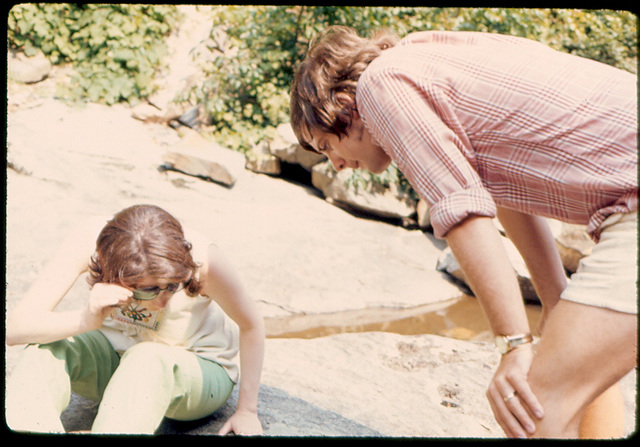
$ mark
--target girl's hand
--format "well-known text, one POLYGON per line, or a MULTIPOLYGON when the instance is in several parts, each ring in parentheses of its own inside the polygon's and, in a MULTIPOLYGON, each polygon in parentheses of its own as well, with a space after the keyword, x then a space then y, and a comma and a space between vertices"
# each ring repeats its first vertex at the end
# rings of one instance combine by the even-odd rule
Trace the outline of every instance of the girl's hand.
POLYGON ((84 320, 88 330, 94 330, 101 327, 106 317, 110 315, 116 307, 120 307, 130 303, 132 296, 132 292, 128 289, 115 284, 98 283, 93 286, 90 292, 88 304, 84 312, 84 320))
POLYGON ((263 432, 261 424, 256 413, 248 410, 237 410, 218 432, 219 435, 225 435, 231 433, 238 435, 261 435, 263 432))

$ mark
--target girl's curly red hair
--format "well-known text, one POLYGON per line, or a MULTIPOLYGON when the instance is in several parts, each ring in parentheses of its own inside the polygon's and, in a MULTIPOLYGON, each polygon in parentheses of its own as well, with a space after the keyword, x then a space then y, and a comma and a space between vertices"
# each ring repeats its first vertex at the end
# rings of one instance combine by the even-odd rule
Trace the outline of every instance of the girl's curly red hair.
POLYGON ((90 261, 88 282, 90 286, 100 282, 117 284, 127 287, 135 288, 137 283, 143 278, 149 276, 172 283, 186 282, 186 293, 190 296, 195 296, 200 293, 201 285, 195 276, 198 267, 190 253, 192 246, 185 238, 181 224, 170 214, 157 206, 149 205, 137 205, 125 209, 117 213, 102 230, 96 242, 96 251, 90 261))

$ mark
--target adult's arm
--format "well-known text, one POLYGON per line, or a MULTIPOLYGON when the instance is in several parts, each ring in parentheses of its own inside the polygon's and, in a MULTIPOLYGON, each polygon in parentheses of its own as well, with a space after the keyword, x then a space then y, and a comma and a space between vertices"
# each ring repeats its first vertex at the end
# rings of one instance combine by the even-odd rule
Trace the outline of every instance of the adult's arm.
POLYGON ((567 280, 562 263, 555 242, 548 225, 544 218, 504 208, 498 207, 497 215, 509 238, 514 244, 520 253, 529 271, 533 285, 541 302, 543 310, 542 316, 538 325, 538 333, 541 333, 548 314, 558 301, 561 293, 567 287, 567 280))
MULTIPOLYGON (((514 270, 505 251, 497 229, 490 218, 472 215, 448 231, 445 237, 453 253, 458 261, 488 320, 494 335, 512 335, 530 332, 521 294, 514 270)), ((542 409, 527 381, 527 376, 533 357, 531 344, 522 345, 502 356, 500 365, 488 389, 487 396, 497 421, 509 437, 524 437, 526 432, 533 433, 536 424, 528 412, 542 418, 542 409), (517 392, 517 399, 511 399, 508 403, 503 400, 513 391, 517 392)))

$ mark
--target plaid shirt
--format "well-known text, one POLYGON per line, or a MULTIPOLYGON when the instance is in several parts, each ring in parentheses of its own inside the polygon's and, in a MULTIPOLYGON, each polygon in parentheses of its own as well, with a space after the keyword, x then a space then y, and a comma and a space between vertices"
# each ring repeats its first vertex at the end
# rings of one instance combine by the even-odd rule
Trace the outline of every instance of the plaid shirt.
POLYGON ((391 157, 421 197, 429 203, 434 234, 441 238, 454 226, 471 214, 494 217, 497 205, 524 212, 584 225, 594 240, 599 238, 599 226, 612 213, 636 211, 637 207, 637 111, 636 76, 601 63, 559 52, 535 41, 496 34, 428 31, 409 35, 393 48, 385 51, 366 68, 358 83, 356 98, 359 113, 374 138, 391 157))

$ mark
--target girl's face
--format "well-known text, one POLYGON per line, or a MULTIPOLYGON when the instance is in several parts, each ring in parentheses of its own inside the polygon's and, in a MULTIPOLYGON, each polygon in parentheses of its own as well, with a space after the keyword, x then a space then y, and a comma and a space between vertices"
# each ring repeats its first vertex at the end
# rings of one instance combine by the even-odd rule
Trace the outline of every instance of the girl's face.
POLYGON ((184 282, 178 283, 171 283, 165 280, 160 280, 150 277, 146 277, 137 283, 133 291, 133 298, 144 302, 148 309, 154 311, 164 309, 173 295, 184 287, 184 282))
POLYGON ((382 148, 375 143, 359 115, 355 112, 347 135, 340 138, 336 135, 312 129, 310 145, 318 152, 327 155, 334 168, 339 171, 345 168, 364 169, 376 174, 383 172, 391 163, 391 159, 382 148))

